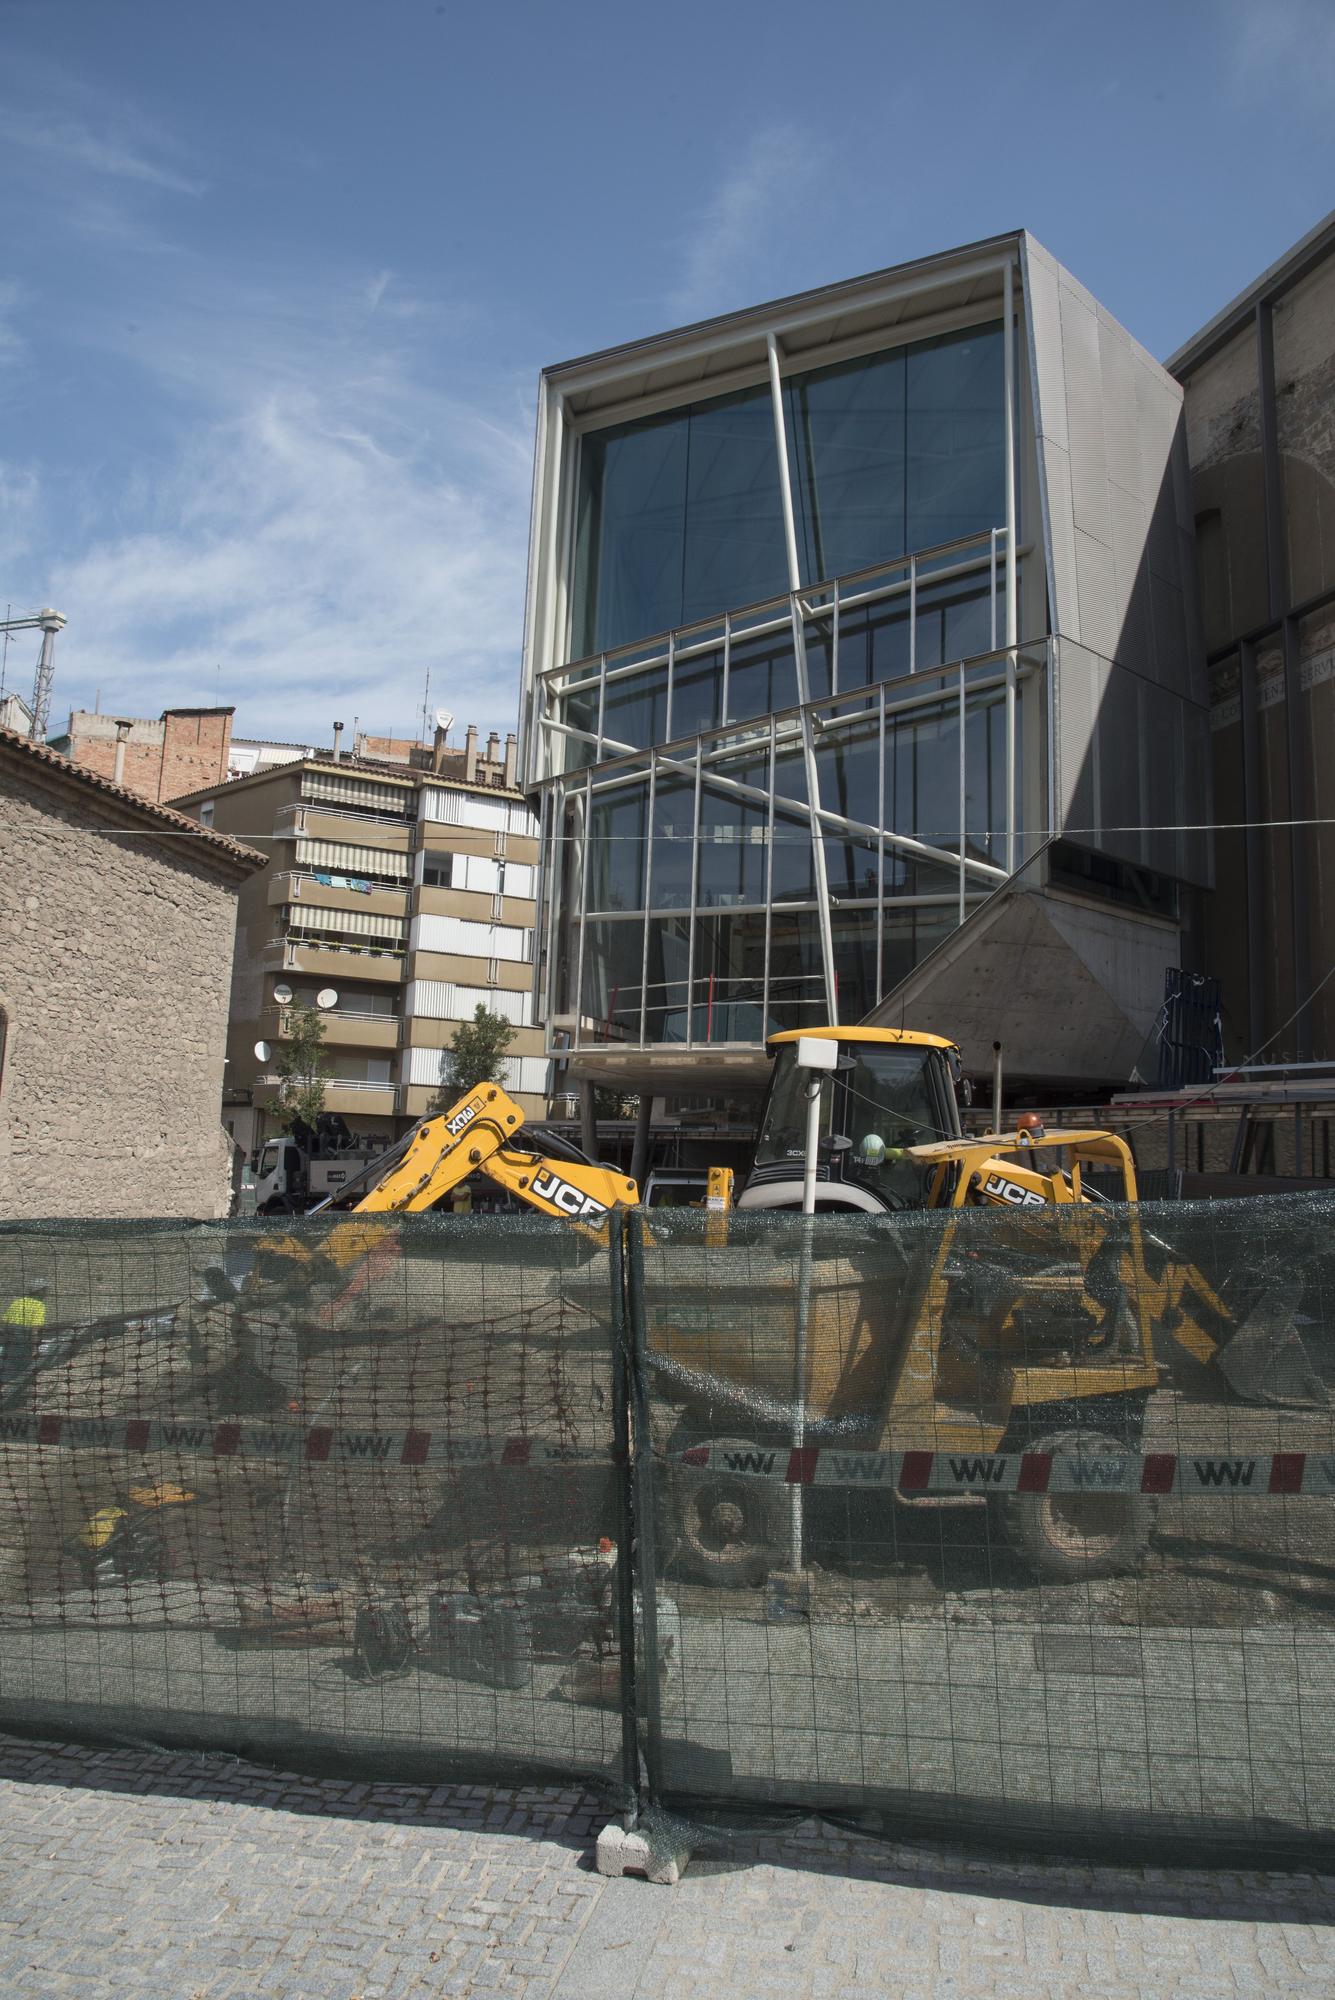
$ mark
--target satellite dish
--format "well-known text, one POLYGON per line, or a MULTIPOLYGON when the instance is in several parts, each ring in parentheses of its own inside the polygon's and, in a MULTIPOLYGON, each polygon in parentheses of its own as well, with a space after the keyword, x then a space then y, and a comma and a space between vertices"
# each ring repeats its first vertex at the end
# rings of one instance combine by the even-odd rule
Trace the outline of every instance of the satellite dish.
POLYGON ((293 990, 287 982, 279 982, 274 985, 273 994, 274 1000, 280 1005, 287 1005, 293 1000, 293 990))
POLYGON ((442 706, 435 711, 435 725, 436 729, 447 735, 455 720, 453 712, 442 706))
POLYGON ((270 1060, 272 1052, 270 1044, 264 1040, 259 1040, 254 1045, 254 1053, 259 1062, 266 1063, 270 1060))
POLYGON ((328 1011, 337 1005, 339 996, 337 990, 330 987, 320 989, 316 996, 316 1006, 323 1011, 328 1011))

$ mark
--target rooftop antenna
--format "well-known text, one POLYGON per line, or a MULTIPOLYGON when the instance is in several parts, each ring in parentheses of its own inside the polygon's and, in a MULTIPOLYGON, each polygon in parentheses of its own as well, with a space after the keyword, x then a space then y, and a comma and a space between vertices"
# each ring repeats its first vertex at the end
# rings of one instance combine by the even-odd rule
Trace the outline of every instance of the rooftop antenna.
POLYGON ((420 712, 419 745, 425 743, 427 731, 430 724, 431 711, 430 706, 430 670, 428 666, 425 676, 423 703, 420 712))
POLYGON ((5 621, 3 627, 3 646, 0 650, 0 701, 3 701, 6 681, 7 656, 10 642, 9 623, 12 612, 12 603, 7 603, 5 621))

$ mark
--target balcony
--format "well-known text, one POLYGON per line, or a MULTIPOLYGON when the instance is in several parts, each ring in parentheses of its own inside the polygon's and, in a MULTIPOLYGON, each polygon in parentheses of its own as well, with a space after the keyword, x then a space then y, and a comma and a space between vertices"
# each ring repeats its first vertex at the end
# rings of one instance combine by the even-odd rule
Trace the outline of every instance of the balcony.
POLYGON ((396 985, 403 981, 406 956, 402 948, 373 948, 353 944, 341 945, 329 940, 316 945, 289 938, 276 938, 263 949, 262 958, 265 969, 291 971, 335 981, 340 978, 396 985))
MULTIPOLYGON (((400 1046, 401 1022, 397 1016, 357 1012, 353 1010, 333 1009, 320 1014, 325 1028, 324 1045, 330 1049, 345 1047, 363 1049, 392 1050, 400 1046)), ((285 1009, 269 1008, 260 1017, 261 1034, 273 1043, 289 1039, 291 1014, 285 1009)))
POLYGON ((498 897, 486 892, 424 885, 417 890, 415 913, 454 916, 481 923, 497 922, 523 929, 532 929, 535 921, 535 904, 532 898, 524 898, 503 894, 498 897))
POLYGON ((275 833, 280 837, 297 837, 303 834, 313 839, 407 853, 412 849, 415 833, 415 823, 399 817, 354 811, 348 808, 302 803, 281 808, 275 818, 275 833))
POLYGON ((328 909, 405 917, 406 912, 406 888, 372 883, 368 889, 356 889, 320 881, 314 873, 300 871, 284 871, 270 877, 267 895, 267 903, 274 906, 295 903, 315 909, 328 909))
MULTIPOLYGON (((328 1112, 351 1116, 384 1118, 396 1116, 399 1092, 396 1084, 333 1078, 327 1081, 325 1088, 325 1108, 328 1112)), ((277 1074, 267 1073, 256 1079, 254 1087, 254 1102, 257 1107, 270 1106, 276 1101, 279 1085, 277 1074)))

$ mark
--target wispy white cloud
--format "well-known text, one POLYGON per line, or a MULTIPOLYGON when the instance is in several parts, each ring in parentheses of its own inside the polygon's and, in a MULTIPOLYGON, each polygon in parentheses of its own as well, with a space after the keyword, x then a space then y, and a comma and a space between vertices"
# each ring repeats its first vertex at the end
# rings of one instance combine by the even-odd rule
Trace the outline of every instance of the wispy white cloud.
POLYGON ((780 233, 791 225, 797 208, 806 200, 824 162, 824 148, 796 126, 786 122, 772 122, 759 128, 728 168, 713 195, 695 221, 686 242, 683 279, 671 299, 672 308, 680 313, 708 314, 739 302, 768 261, 780 233))
POLYGON ((1220 14, 1225 34, 1225 60, 1236 95, 1248 100, 1282 82, 1288 102, 1304 104, 1327 118, 1335 88, 1335 10, 1328 0, 1226 0, 1220 14))
POLYGON ((51 570, 48 590, 69 620, 59 663, 58 705, 86 699, 94 687, 134 712, 153 713, 173 702, 229 700, 238 704, 238 728, 298 740, 324 733, 335 711, 386 731, 412 727, 429 667, 433 694, 484 727, 513 727, 522 605, 531 417, 500 384, 492 404, 477 406, 444 391, 409 356, 349 340, 346 330, 308 322, 275 305, 266 357, 259 300, 237 301, 237 320, 210 311, 206 339, 198 322, 156 322, 139 357, 160 381, 176 384, 185 372, 210 383, 209 408, 197 399, 174 462, 139 478, 132 529, 97 534, 51 570))
MULTIPOLYGON (((296 269, 283 257, 220 255, 194 202, 214 168, 124 104, 76 84, 53 123, 6 115, 13 211, 50 242, 77 246, 100 275, 61 300, 59 331, 63 366, 121 388, 123 422, 102 423, 97 408, 77 451, 38 478, 21 462, 0 463, 0 543, 18 555, 27 594, 58 605, 69 621, 57 651, 55 710, 91 702, 95 689, 125 713, 153 714, 171 703, 234 701, 240 729, 304 741, 325 732, 334 713, 386 732, 412 728, 429 667, 434 697, 484 728, 511 728, 517 703, 532 426, 528 387, 482 365, 460 379, 461 333, 478 334, 477 307, 384 266, 349 267, 311 252, 296 269)), ((11 322, 18 332, 47 302, 0 293, 0 362, 11 322)))
POLYGON ((205 182, 184 172, 170 157, 167 143, 157 134, 138 144, 121 128, 124 116, 109 107, 101 131, 84 118, 45 111, 28 110, 10 105, 6 110, 3 126, 3 140, 24 152, 39 154, 71 171, 140 184, 180 195, 197 196, 205 192, 205 182))

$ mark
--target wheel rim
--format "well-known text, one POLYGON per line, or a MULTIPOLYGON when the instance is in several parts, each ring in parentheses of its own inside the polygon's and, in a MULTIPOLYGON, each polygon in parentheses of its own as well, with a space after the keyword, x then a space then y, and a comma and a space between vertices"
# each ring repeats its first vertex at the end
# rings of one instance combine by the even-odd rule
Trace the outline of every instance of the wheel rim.
POLYGON ((693 1553, 713 1564, 742 1565, 758 1556, 765 1545, 757 1535, 743 1498, 735 1487, 710 1480, 686 1493, 681 1512, 683 1537, 693 1553))
POLYGON ((1051 1546, 1065 1556, 1094 1560, 1105 1556, 1116 1548, 1124 1534, 1127 1522, 1126 1504, 1105 1495, 1077 1494, 1046 1496, 1042 1511, 1042 1522, 1045 1538, 1051 1546))

